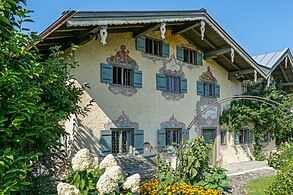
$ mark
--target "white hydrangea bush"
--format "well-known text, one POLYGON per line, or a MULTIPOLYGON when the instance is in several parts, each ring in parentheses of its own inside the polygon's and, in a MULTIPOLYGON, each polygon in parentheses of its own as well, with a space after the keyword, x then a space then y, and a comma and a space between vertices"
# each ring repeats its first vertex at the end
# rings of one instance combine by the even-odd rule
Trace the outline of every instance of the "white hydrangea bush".
POLYGON ((124 173, 122 168, 118 164, 115 158, 112 154, 107 155, 102 161, 103 162, 99 163, 99 158, 91 155, 88 149, 82 149, 76 153, 72 160, 72 166, 74 177, 78 174, 79 175, 78 180, 69 181, 70 183, 74 182, 74 186, 67 183, 59 183, 57 187, 58 195, 75 195, 80 194, 80 191, 85 191, 96 194, 97 193, 103 195, 103 194, 124 193, 119 191, 120 187, 126 191, 134 193, 139 193, 140 174, 135 174, 127 178, 125 182, 124 181, 124 173), (85 186, 84 183, 85 179, 89 181, 89 184, 85 186), (101 169, 103 174, 100 177, 101 169), (93 177, 97 179, 95 181, 93 177), (92 180, 88 180, 90 177, 92 180), (97 184, 95 182, 98 180, 97 184), (123 183, 121 186, 119 184, 123 183))
POLYGON ((115 191, 118 191, 119 190, 118 185, 118 183, 116 182, 110 177, 106 174, 104 173, 100 178, 97 183, 96 185, 97 191, 98 189, 99 194, 103 195, 104 194, 110 194, 115 191))
POLYGON ((101 162, 100 165, 100 169, 106 169, 113 166, 118 166, 118 164, 115 158, 112 154, 108 154, 101 162))
POLYGON ((72 167, 74 171, 78 171, 80 172, 85 171, 91 168, 92 166, 93 160, 91 155, 88 149, 84 148, 77 152, 73 158, 72 159, 72 167))
POLYGON ((80 194, 80 190, 74 186, 67 183, 60 183, 57 185, 57 189, 58 195, 78 195, 80 194))
POLYGON ((134 174, 126 178, 125 182, 123 183, 121 187, 126 190, 129 190, 134 193, 138 193, 139 191, 139 184, 141 179, 140 175, 136 173, 137 174, 134 174))

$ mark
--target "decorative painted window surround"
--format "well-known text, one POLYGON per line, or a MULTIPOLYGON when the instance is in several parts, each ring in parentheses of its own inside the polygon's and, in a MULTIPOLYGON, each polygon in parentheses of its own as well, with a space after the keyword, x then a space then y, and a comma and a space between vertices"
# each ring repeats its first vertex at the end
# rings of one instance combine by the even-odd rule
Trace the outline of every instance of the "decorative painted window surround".
POLYGON ((182 123, 184 122, 179 122, 175 117, 173 113, 171 117, 168 121, 162 122, 161 121, 160 128, 158 131, 158 145, 161 151, 166 146, 167 142, 167 138, 166 131, 172 129, 176 130, 174 129, 180 130, 181 134, 181 138, 184 138, 185 140, 189 140, 189 133, 186 128, 186 124, 182 123))
POLYGON ((216 98, 220 98, 220 85, 218 85, 218 83, 217 79, 213 76, 212 71, 211 72, 209 65, 207 68, 207 71, 202 74, 197 82, 197 95, 204 96, 202 97, 216 98))
POLYGON ((104 124, 104 126, 106 130, 101 130, 101 135, 100 142, 101 152, 103 155, 107 154, 112 153, 113 149, 114 146, 112 145, 114 140, 112 140, 114 134, 111 132, 118 130, 130 130, 134 133, 132 133, 133 139, 130 139, 131 143, 134 145, 128 150, 130 154, 134 154, 138 153, 141 154, 143 153, 144 135, 144 130, 140 130, 139 128, 139 124, 136 122, 131 121, 124 111, 122 111, 122 115, 118 117, 119 118, 115 121, 109 121, 108 123, 104 124), (132 149, 133 151, 129 150, 132 149))
POLYGON ((135 60, 129 56, 129 51, 127 50, 125 45, 121 45, 120 51, 116 51, 116 55, 112 55, 106 59, 107 64, 101 63, 101 83, 109 84, 108 89, 116 95, 121 94, 125 96, 131 96, 134 94, 136 94, 139 88, 142 88, 142 71, 138 70, 139 67, 135 60))
POLYGON ((168 100, 177 101, 183 98, 184 98, 184 93, 187 93, 187 79, 186 79, 183 71, 182 70, 182 65, 178 64, 176 59, 175 58, 174 54, 173 54, 170 59, 166 60, 163 62, 163 66, 159 71, 156 76, 156 80, 157 90, 161 90, 162 91, 162 95, 168 100), (175 77, 179 79, 180 79, 179 89, 177 93, 173 90, 168 90, 167 82, 168 84, 168 77, 175 77))

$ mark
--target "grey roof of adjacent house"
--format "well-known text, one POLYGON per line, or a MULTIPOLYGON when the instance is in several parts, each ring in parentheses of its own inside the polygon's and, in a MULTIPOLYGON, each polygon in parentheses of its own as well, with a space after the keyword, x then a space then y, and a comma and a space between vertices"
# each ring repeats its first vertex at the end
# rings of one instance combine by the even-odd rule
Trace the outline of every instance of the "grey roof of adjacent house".
POLYGON ((292 91, 293 87, 292 90, 290 87, 293 83, 293 59, 292 54, 289 48, 285 48, 283 51, 273 52, 255 56, 253 58, 258 64, 259 66, 266 75, 266 79, 267 78, 272 75, 275 79, 282 81, 284 84, 284 86, 288 86, 288 89, 292 91))

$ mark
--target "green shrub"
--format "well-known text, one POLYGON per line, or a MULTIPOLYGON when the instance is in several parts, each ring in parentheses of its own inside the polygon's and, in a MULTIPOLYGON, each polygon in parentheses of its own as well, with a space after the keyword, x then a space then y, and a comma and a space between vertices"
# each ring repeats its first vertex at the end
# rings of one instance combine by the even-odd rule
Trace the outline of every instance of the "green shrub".
POLYGON ((158 168, 156 173, 153 179, 159 180, 159 188, 163 189, 174 184, 176 182, 184 182, 194 187, 199 186, 203 187, 206 189, 216 189, 222 192, 230 192, 230 188, 227 176, 224 169, 220 167, 216 166, 210 166, 210 152, 213 145, 205 143, 205 142, 203 137, 199 137, 189 142, 183 142, 178 149, 175 150, 175 153, 178 159, 176 163, 168 163, 165 158, 160 156, 160 160, 158 164, 158 168))
POLYGON ((293 159, 291 159, 277 174, 272 183, 271 183, 266 191, 266 194, 271 195, 292 195, 293 193, 293 159))

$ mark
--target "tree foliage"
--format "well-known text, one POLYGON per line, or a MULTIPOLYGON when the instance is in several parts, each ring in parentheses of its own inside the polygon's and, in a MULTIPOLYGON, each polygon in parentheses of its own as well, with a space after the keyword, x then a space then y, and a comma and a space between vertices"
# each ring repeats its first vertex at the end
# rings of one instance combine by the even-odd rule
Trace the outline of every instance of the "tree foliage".
POLYGON ((282 90, 282 85, 274 81, 272 85, 268 88, 265 81, 254 84, 247 85, 247 91, 244 95, 260 96, 274 101, 280 104, 273 103, 267 104, 262 102, 250 100, 236 100, 231 102, 230 107, 224 110, 220 119, 221 124, 225 123, 231 131, 238 131, 242 128, 248 127, 250 123, 254 124, 254 156, 260 155, 261 146, 260 143, 264 141, 265 134, 269 133, 271 138, 276 138, 277 142, 279 143, 293 137, 292 126, 292 115, 290 112, 290 108, 292 108, 292 104, 293 98, 292 94, 290 94, 282 90))
POLYGON ((62 153, 59 141, 60 137, 65 135, 65 131, 60 122, 67 119, 70 114, 85 114, 85 110, 78 105, 82 93, 84 89, 75 87, 74 80, 67 71, 67 68, 74 68, 77 64, 73 62, 68 64, 69 60, 64 58, 64 52, 60 51, 58 46, 54 47, 49 57, 45 59, 38 53, 38 49, 33 44, 41 39, 34 33, 29 33, 22 23, 31 21, 28 15, 29 11, 24 8, 25 0, 0 0, 0 193, 5 194, 14 191, 18 191, 22 192, 29 191, 33 194, 40 193, 45 195, 44 188, 54 184, 51 176, 56 170, 56 165, 57 159, 60 159, 62 153), (30 172, 37 167, 41 167, 40 171, 45 174, 51 180, 41 186, 37 182, 41 175, 36 172, 30 172), (30 47, 34 48, 29 50, 30 47))

